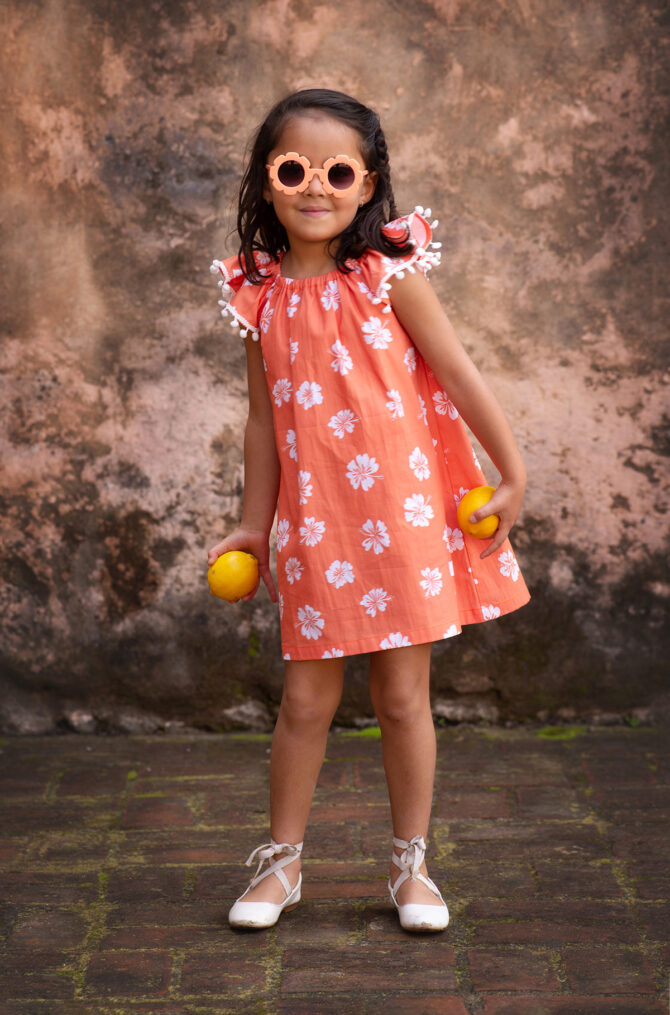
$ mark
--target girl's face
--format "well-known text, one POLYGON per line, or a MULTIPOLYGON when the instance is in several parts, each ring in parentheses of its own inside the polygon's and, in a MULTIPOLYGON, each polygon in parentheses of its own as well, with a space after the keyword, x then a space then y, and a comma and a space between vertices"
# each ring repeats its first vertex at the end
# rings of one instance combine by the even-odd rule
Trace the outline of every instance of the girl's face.
MULTIPOLYGON (((363 176, 360 182, 345 194, 336 196, 326 193, 318 175, 313 175, 306 190, 291 195, 279 191, 271 184, 268 173, 262 197, 272 202, 277 217, 286 230, 290 245, 315 243, 322 247, 345 230, 353 220, 359 207, 372 197, 376 180, 376 173, 363 176)), ((285 124, 266 162, 271 165, 278 155, 295 152, 306 157, 313 168, 322 168, 327 159, 339 155, 347 155, 356 159, 362 168, 367 169, 360 148, 360 135, 341 121, 315 110, 306 112, 292 118, 285 124)))

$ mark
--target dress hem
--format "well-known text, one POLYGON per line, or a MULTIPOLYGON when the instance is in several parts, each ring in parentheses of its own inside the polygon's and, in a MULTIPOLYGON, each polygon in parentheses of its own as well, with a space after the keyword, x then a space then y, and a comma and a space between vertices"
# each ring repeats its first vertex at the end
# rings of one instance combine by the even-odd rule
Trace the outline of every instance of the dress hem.
MULTIPOLYGON (((405 645, 415 645, 447 639, 462 633, 462 626, 479 623, 484 623, 520 609, 530 601, 530 593, 526 590, 525 596, 515 596, 503 602, 493 603, 488 608, 497 611, 489 617, 482 616, 482 608, 475 608, 462 611, 458 620, 407 632, 397 632, 397 635, 407 639, 405 645), (456 631, 450 632, 450 627, 455 627, 456 631)), ((396 647, 403 647, 400 638, 397 645, 390 644, 383 649, 378 638, 369 636, 355 641, 343 643, 323 642, 323 652, 316 654, 318 648, 303 644, 282 647, 283 659, 294 661, 305 661, 370 653, 396 647)), ((387 635, 384 640, 388 640, 391 635, 387 635)))

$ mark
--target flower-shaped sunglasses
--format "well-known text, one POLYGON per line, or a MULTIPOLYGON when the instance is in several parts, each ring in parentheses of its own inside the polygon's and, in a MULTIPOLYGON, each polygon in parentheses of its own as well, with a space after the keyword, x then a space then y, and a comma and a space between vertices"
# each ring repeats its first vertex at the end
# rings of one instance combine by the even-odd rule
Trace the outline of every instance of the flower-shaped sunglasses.
POLYGON ((272 164, 266 165, 272 185, 277 191, 290 195, 306 191, 314 175, 318 176, 325 192, 336 197, 344 197, 357 185, 369 171, 362 169, 357 159, 344 155, 338 155, 327 159, 321 169, 312 167, 307 158, 295 152, 290 152, 276 156, 272 164))

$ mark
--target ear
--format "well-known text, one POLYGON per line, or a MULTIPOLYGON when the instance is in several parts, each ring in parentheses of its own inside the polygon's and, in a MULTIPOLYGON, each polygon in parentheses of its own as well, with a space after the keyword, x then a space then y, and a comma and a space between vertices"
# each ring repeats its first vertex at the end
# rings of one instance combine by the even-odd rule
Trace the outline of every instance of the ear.
POLYGON ((372 197, 375 191, 378 178, 378 172, 370 172, 364 179, 359 200, 361 205, 366 204, 372 197))

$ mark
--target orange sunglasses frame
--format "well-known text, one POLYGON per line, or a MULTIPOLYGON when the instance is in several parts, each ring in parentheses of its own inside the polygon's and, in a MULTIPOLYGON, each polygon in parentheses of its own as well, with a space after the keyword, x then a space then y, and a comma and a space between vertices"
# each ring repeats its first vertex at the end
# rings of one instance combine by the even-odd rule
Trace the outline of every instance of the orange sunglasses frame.
POLYGON ((276 156, 272 164, 266 164, 272 185, 277 191, 290 195, 305 191, 309 186, 314 175, 318 175, 325 193, 337 197, 344 197, 361 182, 363 177, 369 174, 367 170, 362 169, 358 161, 350 156, 340 155, 328 158, 321 169, 313 168, 307 158, 295 152, 290 152, 276 156), (344 189, 337 189, 332 187, 328 180, 328 171, 332 166, 341 163, 350 166, 354 171, 354 180, 350 186, 344 189), (299 185, 292 187, 282 184, 278 177, 279 168, 287 161, 295 161, 301 164, 305 172, 305 177, 299 185))

